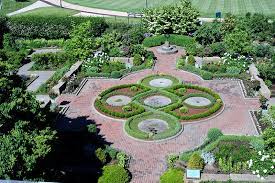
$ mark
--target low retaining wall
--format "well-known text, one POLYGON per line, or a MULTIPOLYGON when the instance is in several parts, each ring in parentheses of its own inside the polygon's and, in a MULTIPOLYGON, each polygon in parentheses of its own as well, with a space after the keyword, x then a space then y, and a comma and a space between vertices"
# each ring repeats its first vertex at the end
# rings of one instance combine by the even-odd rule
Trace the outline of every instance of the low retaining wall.
POLYGON ((70 70, 66 73, 65 74, 58 82, 59 83, 52 88, 52 92, 57 95, 60 95, 62 92, 66 87, 67 82, 70 77, 77 72, 82 64, 82 61, 79 61, 77 62, 71 66, 70 70))

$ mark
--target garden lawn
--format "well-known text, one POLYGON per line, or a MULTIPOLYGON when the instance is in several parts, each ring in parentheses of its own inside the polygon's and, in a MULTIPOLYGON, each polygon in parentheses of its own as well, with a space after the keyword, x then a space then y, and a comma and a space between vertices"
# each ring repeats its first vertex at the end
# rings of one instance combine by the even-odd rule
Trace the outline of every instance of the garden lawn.
MULTIPOLYGON (((214 17, 216 11, 222 11, 223 15, 226 13, 230 12, 234 14, 240 15, 244 15, 248 12, 255 13, 263 13, 267 15, 275 16, 275 0, 191 0, 193 5, 198 9, 203 17, 214 17)), ((140 12, 144 8, 146 8, 146 0, 93 0, 95 1, 87 0, 64 0, 68 2, 90 7, 106 9, 113 10, 131 12, 140 12)), ((163 5, 172 4, 180 1, 178 0, 156 0, 152 1, 148 0, 148 7, 154 7, 163 5)))
POLYGON ((1 14, 5 14, 21 9, 35 2, 37 0, 30 0, 19 2, 14 1, 16 0, 1 0, 2 2, 2 9, 0 11, 1 14))
POLYGON ((55 7, 43 7, 45 8, 40 8, 25 12, 25 13, 18 14, 17 16, 27 15, 36 16, 70 16, 78 13, 78 11, 55 7))

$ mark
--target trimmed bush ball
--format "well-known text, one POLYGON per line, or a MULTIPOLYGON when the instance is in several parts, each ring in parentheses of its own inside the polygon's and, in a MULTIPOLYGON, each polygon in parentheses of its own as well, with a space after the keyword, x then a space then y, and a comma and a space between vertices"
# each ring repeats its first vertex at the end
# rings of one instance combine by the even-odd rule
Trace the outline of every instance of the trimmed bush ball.
POLYGON ((191 156, 188 162, 188 168, 193 169, 201 169, 199 170, 203 169, 204 165, 204 161, 203 160, 198 152, 194 152, 191 156))
POLYGON ((220 129, 216 128, 211 128, 208 132, 207 136, 208 138, 211 142, 216 140, 221 136, 223 136, 223 134, 220 129))
POLYGON ((103 164, 105 164, 107 160, 107 156, 105 152, 102 148, 98 148, 97 150, 96 148, 95 154, 98 160, 103 164))
POLYGON ((189 55, 191 56, 188 56, 187 63, 190 65, 195 65, 195 59, 193 55, 189 55))
POLYGON ((177 91, 182 95, 184 95, 186 92, 187 91, 186 88, 181 88, 177 91))
POLYGON ((89 124, 88 126, 87 124, 87 129, 89 133, 96 134, 97 130, 97 128, 96 124, 89 124))
POLYGON ((118 78, 122 77, 122 76, 121 72, 117 71, 113 71, 112 73, 111 71, 111 77, 114 78, 118 78))
POLYGON ((133 60, 133 64, 134 66, 138 66, 142 64, 143 61, 141 55, 139 54, 135 54, 133 60))
POLYGON ((125 112, 127 112, 132 111, 132 107, 128 105, 125 106, 121 109, 125 112))
POLYGON ((126 183, 130 182, 130 177, 128 171, 123 168, 123 167, 116 165, 108 165, 103 167, 103 173, 101 177, 99 177, 98 182, 99 183, 126 183))
POLYGON ((188 109, 186 106, 184 106, 179 109, 181 113, 188 113, 189 110, 188 109))
POLYGON ((160 179, 160 183, 181 183, 185 182, 183 180, 184 176, 183 171, 184 170, 178 169, 170 168, 172 169, 169 169, 161 175, 160 179))
POLYGON ((132 91, 138 91, 138 88, 135 86, 133 86, 129 89, 132 91))

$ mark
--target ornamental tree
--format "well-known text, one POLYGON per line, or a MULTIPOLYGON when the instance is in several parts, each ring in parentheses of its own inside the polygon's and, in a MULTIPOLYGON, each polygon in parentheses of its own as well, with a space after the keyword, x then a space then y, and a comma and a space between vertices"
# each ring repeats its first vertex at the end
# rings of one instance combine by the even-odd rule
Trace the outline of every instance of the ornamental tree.
POLYGON ((156 8, 145 9, 144 14, 143 21, 146 27, 148 27, 150 32, 154 34, 186 34, 192 32, 196 29, 198 25, 198 21, 197 19, 199 15, 199 12, 194 8, 189 0, 181 0, 179 4, 175 5, 164 6, 156 8))

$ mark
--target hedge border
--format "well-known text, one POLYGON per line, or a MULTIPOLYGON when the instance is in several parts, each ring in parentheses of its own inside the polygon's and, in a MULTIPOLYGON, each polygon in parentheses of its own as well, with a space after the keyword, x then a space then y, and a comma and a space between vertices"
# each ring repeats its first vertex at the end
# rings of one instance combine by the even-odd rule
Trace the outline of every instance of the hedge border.
POLYGON ((162 140, 173 137, 174 136, 178 134, 182 130, 182 126, 178 121, 178 119, 174 118, 174 117, 167 114, 160 113, 146 112, 141 114, 140 114, 129 119, 125 122, 124 129, 126 133, 132 137, 143 140, 149 141, 162 140), (150 118, 155 118, 165 120, 168 124, 169 125, 169 129, 164 132, 157 134, 152 136, 152 139, 149 139, 149 134, 138 129, 138 125, 140 121, 147 119, 149 119, 150 118))

